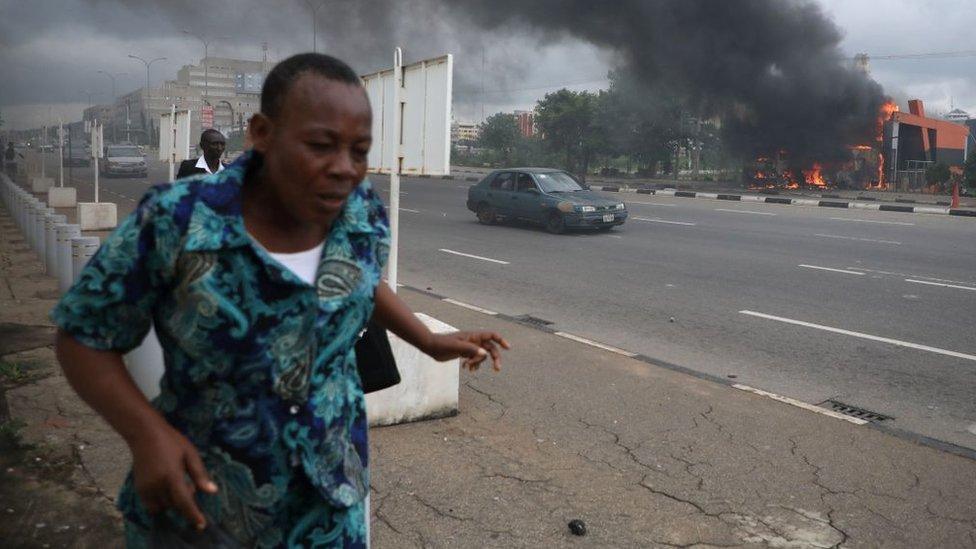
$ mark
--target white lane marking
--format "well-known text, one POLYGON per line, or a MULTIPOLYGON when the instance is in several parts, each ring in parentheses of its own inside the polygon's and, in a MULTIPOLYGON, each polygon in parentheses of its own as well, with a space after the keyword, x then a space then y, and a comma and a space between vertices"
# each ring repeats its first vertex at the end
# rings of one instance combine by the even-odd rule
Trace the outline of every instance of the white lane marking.
POLYGON ((846 274, 858 275, 862 276, 866 273, 848 270, 832 268, 818 266, 805 264, 801 264, 797 267, 812 269, 821 270, 846 274))
POLYGON ((448 249, 439 249, 439 251, 460 256, 481 260, 499 264, 507 265, 511 263, 508 262, 476 255, 469 254, 448 249))
POLYGON ((884 337, 817 324, 747 310, 743 310, 739 313, 747 315, 821 330, 903 347, 915 349, 972 361, 976 361, 976 355, 968 354, 884 337))
POLYGON ((637 354, 597 342, 571 334, 563 332, 555 332, 555 335, 590 346, 594 347, 624 356, 632 358, 637 356, 637 354))
POLYGON ((949 284, 934 282, 910 279, 905 279, 906 282, 913 283, 935 286, 957 289, 967 290, 972 291, 976 291, 976 287, 969 287, 952 284, 949 284))
POLYGON ((813 412, 853 423, 857 425, 863 425, 869 423, 865 420, 849 416, 830 410, 804 402, 742 384, 732 384, 733 388, 763 396, 813 412))
POLYGON ((717 208, 713 211, 728 212, 732 213, 749 214, 769 216, 775 216, 778 214, 769 212, 762 212, 746 210, 727 209, 721 208, 717 208))
POLYGON ((901 242, 895 241, 874 239, 866 238, 843 236, 837 235, 819 234, 815 234, 812 236, 827 238, 838 239, 867 242, 888 244, 897 245, 901 245, 901 242))
POLYGON ((849 218, 835 217, 831 217, 828 219, 835 220, 853 222, 867 223, 878 224, 899 225, 904 226, 914 226, 916 223, 906 222, 885 221, 875 220, 870 220, 849 218))
POLYGON ((468 309, 488 315, 496 316, 499 313, 466 303, 452 299, 448 298, 443 299, 444 302, 452 304, 468 309))
POLYGON ((688 226, 695 226, 696 223, 689 222, 671 221, 654 218, 634 217, 629 218, 636 221, 670 224, 688 226))
POLYGON ((939 282, 969 285, 976 285, 976 282, 951 280, 927 276, 912 274, 908 273, 892 272, 880 270, 874 270, 855 266, 850 268, 850 266, 846 268, 859 270, 873 273, 891 275, 911 278, 916 279, 922 279, 939 282))
POLYGON ((410 209, 401 207, 399 210, 411 213, 422 213, 418 210, 410 209))
POLYGON ((606 235, 609 236, 611 238, 620 239, 624 238, 623 237, 619 235, 606 235))
POLYGON ((629 204, 645 205, 650 206, 673 207, 677 206, 676 204, 660 203, 640 201, 626 201, 626 204, 631 205, 629 204))

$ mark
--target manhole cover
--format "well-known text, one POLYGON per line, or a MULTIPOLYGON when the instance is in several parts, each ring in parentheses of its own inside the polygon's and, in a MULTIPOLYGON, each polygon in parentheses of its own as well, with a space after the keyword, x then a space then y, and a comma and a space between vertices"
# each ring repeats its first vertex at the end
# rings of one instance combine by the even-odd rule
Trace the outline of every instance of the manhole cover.
POLYGON ((840 413, 846 415, 871 422, 881 422, 892 419, 894 417, 883 414, 830 399, 819 405, 820 406, 840 413))
POLYGON ((550 326, 554 322, 530 315, 526 314, 515 318, 517 321, 528 324, 538 326, 550 326))

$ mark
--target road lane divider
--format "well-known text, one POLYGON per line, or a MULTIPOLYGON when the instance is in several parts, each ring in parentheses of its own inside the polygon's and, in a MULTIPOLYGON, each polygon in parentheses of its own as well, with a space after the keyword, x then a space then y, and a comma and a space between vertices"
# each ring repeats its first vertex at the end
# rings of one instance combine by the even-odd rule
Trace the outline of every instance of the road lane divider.
POLYGON ((768 398, 813 412, 849 422, 858 425, 864 425, 868 423, 866 420, 846 415, 811 404, 742 384, 732 384, 732 387, 744 391, 768 398))
POLYGON ((812 236, 826 238, 848 240, 855 241, 859 241, 875 243, 889 244, 894 245, 901 245, 901 242, 897 241, 874 239, 867 238, 836 235, 821 234, 817 233, 812 236))
POLYGON ((631 358, 637 357, 637 354, 615 347, 594 341, 569 333, 557 331, 554 335, 593 347, 598 348, 613 353, 631 358))
POLYGON ((903 226, 914 226, 916 223, 906 222, 887 221, 877 220, 871 220, 852 218, 834 217, 830 217, 829 220, 835 220, 849 222, 854 222, 876 224, 898 225, 903 226))
POLYGON ((493 311, 473 305, 463 302, 449 298, 443 298, 442 301, 464 308, 478 312, 484 314, 492 316, 496 316, 499 314, 497 312, 493 311))
POLYGON ((972 291, 976 291, 976 287, 968 287, 959 285, 925 281, 921 280, 909 279, 905 279, 906 282, 926 285, 949 288, 954 289, 958 289, 972 291))
POLYGON ((976 286, 976 282, 945 279, 929 276, 898 272, 893 272, 889 271, 864 268, 857 266, 848 266, 847 269, 854 269, 867 272, 915 279, 919 279, 931 281, 970 286, 976 286))
POLYGON ((775 216, 779 214, 771 212, 762 212, 747 210, 741 210, 721 208, 715 208, 714 211, 733 213, 744 214, 749 214, 767 216, 775 216))
POLYGON ((691 222, 672 221, 655 218, 649 218, 633 216, 629 218, 634 221, 647 222, 669 224, 687 226, 694 226, 698 224, 691 222))
POLYGON ((895 339, 823 325, 749 310, 742 310, 738 313, 746 315, 773 321, 810 328, 867 340, 948 356, 976 362, 976 355, 969 354, 895 339))
POLYGON ((858 275, 862 276, 866 273, 849 270, 833 268, 812 265, 806 264, 801 264, 797 267, 811 269, 820 270, 845 274, 858 275))
MULTIPOLYGON (((684 191, 671 188, 661 189, 652 189, 646 186, 641 186, 636 188, 616 185, 601 186, 593 186, 592 189, 610 192, 632 193, 673 197, 739 201, 801 206, 822 207, 908 213, 976 217, 976 208, 952 208, 947 205, 923 206, 906 206, 899 204, 887 204, 862 201, 875 201, 879 198, 861 196, 851 199, 843 199, 838 195, 821 194, 821 199, 813 198, 796 198, 743 194, 731 194, 707 192, 684 191), (822 200, 826 198, 833 200, 822 200)), ((915 201, 895 198, 895 202, 913 202, 915 201)))
POLYGON ((485 257, 466 253, 448 249, 442 249, 444 248, 438 250, 445 253, 484 261, 499 264, 505 265, 509 265, 510 263, 506 261, 495 259, 485 257))

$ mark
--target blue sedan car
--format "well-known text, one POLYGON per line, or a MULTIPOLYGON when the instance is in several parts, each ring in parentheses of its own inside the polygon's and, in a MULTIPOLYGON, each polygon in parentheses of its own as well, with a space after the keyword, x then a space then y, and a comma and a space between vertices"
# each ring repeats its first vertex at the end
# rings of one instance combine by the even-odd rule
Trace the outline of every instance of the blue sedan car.
POLYGON ((625 204, 591 191, 566 172, 554 169, 536 168, 515 168, 494 171, 468 190, 467 208, 475 213, 482 224, 493 224, 502 219, 522 220, 541 225, 553 233, 562 233, 571 228, 583 228, 609 230, 624 223, 628 215, 625 204))

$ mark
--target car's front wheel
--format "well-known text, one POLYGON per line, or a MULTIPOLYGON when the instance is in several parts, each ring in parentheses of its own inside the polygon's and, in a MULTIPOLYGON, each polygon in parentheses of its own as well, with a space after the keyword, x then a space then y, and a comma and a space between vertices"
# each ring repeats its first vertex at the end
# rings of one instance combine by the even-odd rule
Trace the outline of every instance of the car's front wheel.
POLYGON ((562 234, 566 228, 564 219, 562 215, 554 212, 547 218, 546 229, 553 234, 562 234))
POLYGON ((494 225, 497 221, 497 215, 493 207, 488 204, 483 202, 478 206, 477 217, 479 222, 486 225, 494 225))

